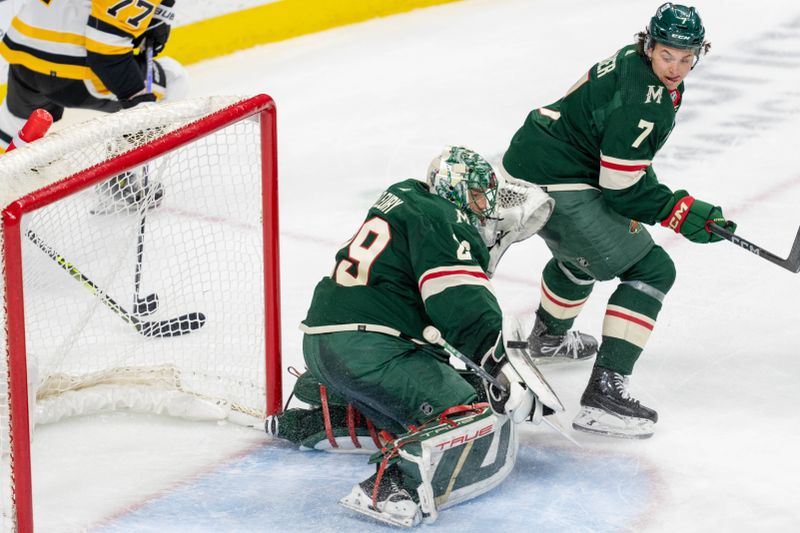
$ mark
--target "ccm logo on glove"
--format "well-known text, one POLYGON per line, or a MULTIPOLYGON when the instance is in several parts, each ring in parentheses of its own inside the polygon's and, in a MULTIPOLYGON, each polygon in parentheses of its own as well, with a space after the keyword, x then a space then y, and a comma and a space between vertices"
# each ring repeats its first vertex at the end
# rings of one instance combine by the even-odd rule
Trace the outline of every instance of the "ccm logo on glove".
POLYGON ((662 225, 671 228, 676 232, 680 232, 681 227, 695 199, 691 196, 684 197, 676 203, 669 217, 662 222, 662 225))

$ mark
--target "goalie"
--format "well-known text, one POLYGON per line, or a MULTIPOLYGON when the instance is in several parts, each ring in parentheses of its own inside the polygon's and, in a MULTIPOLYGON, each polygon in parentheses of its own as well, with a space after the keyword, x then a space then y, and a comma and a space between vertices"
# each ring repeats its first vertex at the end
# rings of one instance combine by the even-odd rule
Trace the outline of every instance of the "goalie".
MULTIPOLYGON (((291 440, 309 449, 378 449, 370 461, 377 464, 375 474, 355 486, 340 502, 343 506, 385 522, 408 527, 435 520, 439 510, 488 491, 507 477, 514 465, 517 447, 515 423, 533 417, 540 420, 545 408, 563 409, 543 382, 527 385, 505 354, 502 338, 502 315, 486 272, 491 255, 482 237, 493 217, 501 187, 491 165, 475 152, 461 147, 447 147, 430 165, 427 183, 412 179, 393 184, 379 197, 354 237, 338 251, 332 274, 318 282, 307 317, 302 323, 304 359, 310 370, 299 379, 294 392, 314 408, 291 409, 267 422, 267 432, 291 440), (470 355, 470 365, 495 384, 485 388, 475 374, 459 371, 449 364, 446 353, 422 338, 433 338, 422 331, 434 325, 459 352, 470 355)), ((548 196, 539 192, 536 211, 544 221, 552 206, 548 196)))

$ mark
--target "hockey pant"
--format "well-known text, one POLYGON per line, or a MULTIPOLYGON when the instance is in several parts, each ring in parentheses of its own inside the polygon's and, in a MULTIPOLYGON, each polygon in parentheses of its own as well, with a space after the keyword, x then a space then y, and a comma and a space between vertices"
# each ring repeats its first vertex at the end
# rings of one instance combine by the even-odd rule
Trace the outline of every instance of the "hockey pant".
MULTIPOLYGON (((79 108, 111 113, 121 110, 121 105, 112 94, 101 95, 95 91, 90 81, 54 77, 39 73, 20 65, 10 65, 8 73, 7 95, 0 109, 0 150, 4 151, 8 145, 34 111, 40 108, 47 110, 56 122, 61 119, 65 108, 79 108)), ((176 60, 167 57, 154 60, 153 79, 153 91, 161 102, 180 99, 188 93, 188 73, 176 60)), ((141 66, 143 73, 145 68, 143 63, 141 66)))
POLYGON ((439 356, 410 341, 389 335, 365 331, 347 331, 335 333, 305 334, 303 341, 304 358, 310 373, 330 391, 334 391, 344 398, 376 425, 394 434, 403 434, 413 425, 417 426, 453 406, 473 403, 478 398, 475 389, 457 370, 450 366, 446 355, 439 356))
MULTIPOLYGON (((298 376, 293 391, 293 396, 310 407, 304 408, 288 408, 276 417, 271 417, 267 422, 267 433, 286 439, 298 445, 300 449, 328 451, 365 452, 371 453, 382 448, 384 444, 394 438, 391 432, 376 424, 356 407, 336 392, 321 384, 310 371, 298 376)), ((485 390, 479 377, 473 373, 465 370, 459 372, 463 378, 471 384, 475 390, 478 401, 486 401, 485 390)))

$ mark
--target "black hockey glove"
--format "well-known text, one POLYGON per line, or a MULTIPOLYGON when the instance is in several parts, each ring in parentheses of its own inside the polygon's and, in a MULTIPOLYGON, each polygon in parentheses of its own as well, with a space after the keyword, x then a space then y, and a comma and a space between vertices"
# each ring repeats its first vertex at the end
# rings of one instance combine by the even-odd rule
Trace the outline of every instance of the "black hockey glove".
POLYGON ((121 103, 123 109, 128 109, 136 106, 143 103, 151 103, 156 102, 156 96, 152 93, 142 93, 127 99, 120 100, 120 105, 121 103))
POLYGON ((157 7, 149 25, 146 31, 133 41, 134 48, 138 48, 141 46, 152 46, 154 57, 162 52, 169 38, 172 24, 174 20, 174 11, 173 9, 175 0, 162 0, 161 5, 157 7))

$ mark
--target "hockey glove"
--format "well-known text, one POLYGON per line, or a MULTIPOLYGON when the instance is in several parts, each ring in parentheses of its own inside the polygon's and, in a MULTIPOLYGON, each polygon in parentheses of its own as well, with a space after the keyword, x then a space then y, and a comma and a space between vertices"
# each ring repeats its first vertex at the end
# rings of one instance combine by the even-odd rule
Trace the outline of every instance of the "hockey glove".
POLYGON ((504 391, 492 384, 487 384, 486 391, 492 409, 497 413, 506 414, 514 423, 521 423, 528 418, 534 406, 534 395, 525 385, 522 379, 508 362, 502 364, 494 376, 508 390, 504 391))
POLYGON ((668 203, 659 215, 662 220, 661 225, 670 228, 679 233, 691 241, 699 243, 719 242, 722 238, 710 232, 708 226, 712 223, 726 227, 729 231, 734 232, 736 228, 736 223, 725 219, 721 208, 700 200, 695 199, 684 190, 677 190, 673 195, 674 202, 668 203))
POLYGON ((493 384, 484 377, 484 383, 487 397, 492 408, 495 413, 508 415, 514 422, 519 423, 527 419, 534 405, 534 395, 525 385, 522 379, 508 362, 504 346, 502 331, 492 347, 480 360, 481 369, 499 383, 502 387, 493 384))
POLYGON ((152 93, 142 93, 132 96, 131 98, 119 100, 120 103, 123 109, 128 109, 144 103, 152 103, 156 101, 156 96, 152 93))
POLYGON ((174 20, 174 11, 173 9, 175 0, 162 0, 161 4, 157 8, 146 31, 132 41, 135 48, 139 48, 142 44, 153 46, 153 56, 156 56, 162 52, 165 47, 170 35, 171 25, 174 20))

